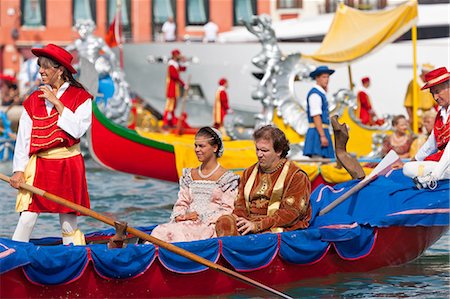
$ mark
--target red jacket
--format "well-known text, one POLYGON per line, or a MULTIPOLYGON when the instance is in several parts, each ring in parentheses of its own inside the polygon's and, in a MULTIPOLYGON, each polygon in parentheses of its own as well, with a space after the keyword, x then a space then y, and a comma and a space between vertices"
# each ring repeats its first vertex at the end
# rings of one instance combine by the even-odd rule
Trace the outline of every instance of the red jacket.
POLYGON ((185 71, 187 67, 181 66, 175 61, 171 59, 168 64, 169 64, 168 69, 166 81, 166 97, 169 98, 174 98, 179 96, 180 95, 179 86, 184 87, 185 83, 181 80, 180 76, 180 72, 185 71))

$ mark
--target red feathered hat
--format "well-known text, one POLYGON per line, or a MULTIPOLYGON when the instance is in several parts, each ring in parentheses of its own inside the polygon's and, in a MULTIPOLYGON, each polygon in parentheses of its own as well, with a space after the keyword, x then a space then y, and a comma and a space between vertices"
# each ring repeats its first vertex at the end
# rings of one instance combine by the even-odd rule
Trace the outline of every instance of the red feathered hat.
POLYGON ((49 44, 42 48, 32 48, 31 51, 35 56, 39 57, 43 56, 51 59, 59 63, 66 68, 73 74, 77 73, 77 72, 73 67, 71 64, 73 57, 69 52, 62 48, 53 44, 49 44))
POLYGON ((173 49, 171 53, 173 58, 175 56, 177 55, 180 55, 181 54, 180 50, 176 49, 174 49, 174 51, 173 49))
POLYGON ((426 84, 420 89, 422 90, 427 89, 433 86, 437 85, 446 81, 450 80, 450 72, 447 71, 446 67, 441 67, 436 69, 425 74, 425 80, 426 84))
POLYGON ((0 73, 0 80, 7 81, 7 82, 16 83, 17 81, 15 77, 8 75, 7 75, 0 73))
POLYGON ((221 78, 219 81, 219 85, 224 86, 227 82, 228 81, 224 78, 221 78))

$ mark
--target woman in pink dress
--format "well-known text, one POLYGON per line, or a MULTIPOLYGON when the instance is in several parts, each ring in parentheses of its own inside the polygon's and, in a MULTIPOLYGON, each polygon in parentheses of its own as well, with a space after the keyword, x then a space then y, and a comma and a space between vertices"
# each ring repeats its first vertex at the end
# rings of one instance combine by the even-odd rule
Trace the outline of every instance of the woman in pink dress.
POLYGON ((151 233, 152 236, 167 242, 182 242, 205 239, 216 237, 215 226, 216 220, 221 216, 225 214, 231 214, 234 208, 234 202, 237 195, 239 180, 239 176, 225 169, 218 163, 218 159, 223 153, 223 144, 221 133, 216 129, 209 127, 203 127, 197 133, 195 139, 195 152, 201 165, 197 168, 185 168, 180 179, 180 190, 169 223, 158 225, 151 233))
POLYGON ((383 158, 391 149, 395 151, 401 159, 407 158, 411 158, 409 153, 411 145, 413 141, 413 137, 408 133, 408 122, 405 116, 401 115, 398 115, 393 118, 392 123, 395 132, 391 135, 386 137, 383 142, 382 151, 383 158))

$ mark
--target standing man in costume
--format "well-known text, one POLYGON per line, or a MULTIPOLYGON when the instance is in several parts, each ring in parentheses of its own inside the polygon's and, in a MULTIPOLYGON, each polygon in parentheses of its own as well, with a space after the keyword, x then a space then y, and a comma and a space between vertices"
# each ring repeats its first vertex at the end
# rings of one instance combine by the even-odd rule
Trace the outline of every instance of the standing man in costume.
POLYGON ((315 79, 316 83, 307 95, 307 112, 309 127, 305 137, 304 154, 306 156, 312 157, 333 158, 335 155, 329 130, 330 121, 327 96, 329 78, 335 71, 325 66, 320 66, 310 73, 311 78, 315 79))
POLYGON ((216 92, 215 99, 215 101, 213 109, 214 127, 217 129, 221 129, 223 126, 223 121, 225 116, 230 110, 229 104, 228 101, 228 97, 226 89, 228 88, 228 82, 225 78, 221 78, 219 81, 219 86, 216 92))
MULTIPOLYGON (((421 89, 418 94, 418 106, 417 108, 419 113, 421 113, 431 109, 435 106, 435 102, 432 95, 426 90, 421 89)), ((410 126, 412 126, 413 116, 413 79, 409 82, 408 86, 404 101, 404 106, 407 112, 409 120, 410 126)), ((434 69, 434 66, 426 63, 427 64, 422 64, 421 69, 421 74, 417 79, 417 83, 419 87, 424 86, 425 82, 425 77, 427 73, 434 69)))
MULTIPOLYGON (((73 77, 76 71, 71 64, 73 57, 69 52, 53 44, 49 44, 43 48, 33 48, 32 53, 38 57, 39 71, 43 83, 38 90, 32 93, 23 103, 24 109, 20 119, 13 163, 13 173, 10 183, 12 187, 19 188, 21 183, 29 184, 88 208, 90 204, 87 187, 84 162, 80 149, 80 139, 85 133, 91 124, 92 106, 92 96, 73 77)), ((52 202, 38 195, 19 189, 16 205, 16 211, 21 213, 20 218, 12 239, 18 241, 28 242, 35 224, 40 213, 59 213, 63 239, 63 244, 85 245, 84 236, 77 227, 77 212, 71 209, 52 202)))
POLYGON ((232 215, 226 215, 219 218, 216 223, 217 236, 236 235, 244 235, 252 233, 289 231, 308 227, 312 212, 310 202, 311 185, 307 175, 293 163, 285 159, 290 148, 289 143, 284 133, 278 128, 269 125, 260 128, 254 132, 254 137, 258 162, 245 170, 241 178, 238 196, 235 202, 235 207, 232 215))
POLYGON ((425 75, 425 85, 421 88, 422 90, 429 89, 430 92, 437 104, 441 107, 436 117, 433 130, 426 142, 419 150, 413 159, 417 161, 405 163, 403 170, 404 174, 413 178, 416 184, 419 188, 426 187, 433 189, 437 186, 437 180, 450 178, 450 149, 449 145, 450 135, 450 73, 445 67, 441 67, 430 72, 425 75))
POLYGON ((177 101, 177 99, 180 95, 180 88, 184 88, 187 90, 188 88, 180 77, 180 73, 186 70, 186 66, 180 65, 184 58, 179 50, 176 49, 172 51, 172 57, 168 63, 168 68, 166 80, 166 104, 163 116, 163 126, 167 128, 167 127, 172 126, 176 126, 176 121, 175 112, 177 101), (170 122, 168 117, 170 113, 171 117, 170 122))
POLYGON ((368 89, 370 86, 370 81, 369 77, 365 77, 361 79, 362 86, 360 90, 357 95, 358 107, 357 115, 361 121, 362 124, 371 126, 372 125, 382 125, 384 121, 380 119, 378 119, 373 109, 370 98, 368 93, 368 89))

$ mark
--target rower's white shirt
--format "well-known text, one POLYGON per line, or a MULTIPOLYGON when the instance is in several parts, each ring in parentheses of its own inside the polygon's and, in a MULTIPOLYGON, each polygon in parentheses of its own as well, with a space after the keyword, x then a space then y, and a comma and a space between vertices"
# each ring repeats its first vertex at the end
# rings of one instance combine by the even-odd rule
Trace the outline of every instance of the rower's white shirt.
MULTIPOLYGON (((76 139, 80 138, 85 134, 92 122, 92 99, 90 98, 82 104, 73 112, 69 109, 64 107, 62 114, 59 116, 57 126, 76 139)), ((13 172, 20 171, 24 171, 29 159, 30 142, 32 126, 32 120, 25 109, 24 109, 21 115, 20 119, 14 154, 13 165, 13 172)), ((69 86, 69 82, 65 82, 58 90, 56 96, 59 99, 69 86)), ((45 99, 45 104, 48 116, 50 114, 54 106, 51 102, 45 99)), ((47 85, 48 89, 52 87, 47 85)))
MULTIPOLYGON (((318 115, 322 115, 322 98, 316 93, 310 94, 309 101, 310 114, 312 118, 313 117, 318 115)), ((322 87, 315 83, 314 87, 324 94, 328 102, 328 98, 327 93, 322 87)))

